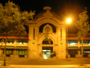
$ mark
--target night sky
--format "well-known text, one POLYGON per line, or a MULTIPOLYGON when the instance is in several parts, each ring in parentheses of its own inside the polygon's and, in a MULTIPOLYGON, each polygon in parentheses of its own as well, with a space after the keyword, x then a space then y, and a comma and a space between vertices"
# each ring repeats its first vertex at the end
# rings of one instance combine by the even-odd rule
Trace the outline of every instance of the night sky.
MULTIPOLYGON (((10 0, 11 1, 12 1, 18 5, 19 5, 19 6, 21 10, 22 11, 27 10, 28 11, 33 10, 34 11, 35 9, 37 15, 40 11, 42 11, 44 6, 48 6, 52 7, 52 10, 58 14, 58 15, 62 17, 65 16, 71 15, 75 18, 73 19, 77 18, 78 14, 82 11, 84 7, 87 7, 88 13, 90 16, 90 6, 89 8, 90 4, 90 1, 89 3, 90 0, 10 0)), ((1 0, 0 0, 0 3, 4 3, 3 4, 9 0, 1 0)))
MULTIPOLYGON (((78 14, 85 8, 83 7, 87 7, 88 13, 90 18, 90 1, 89 3, 90 0, 10 0, 11 1, 12 1, 18 5, 19 5, 19 6, 21 10, 22 11, 26 11, 24 10, 28 11, 33 10, 34 11, 35 10, 36 11, 36 15, 40 12, 42 11, 44 6, 48 6, 52 7, 52 10, 58 15, 63 18, 66 16, 70 16, 69 15, 74 18, 72 19, 75 20, 78 18, 78 14)), ((3 4, 9 0, 6 0, 0 0, 0 3, 4 3, 3 4)))
MULTIPOLYGON (((36 12, 37 13, 43 10, 42 8, 45 6, 51 6, 53 11, 54 11, 59 14, 60 14, 64 13, 62 14, 72 13, 78 13, 83 9, 81 8, 87 7, 89 13, 90 11, 90 6, 89 8, 90 4, 90 1, 89 3, 90 0, 10 0, 11 1, 12 1, 18 5, 20 6, 21 10, 21 11, 28 10, 26 11, 35 10, 36 12), (66 12, 67 12, 68 13, 66 13, 66 12)), ((9 0, 6 0, 0 0, 0 3, 4 3, 3 4, 9 0)))

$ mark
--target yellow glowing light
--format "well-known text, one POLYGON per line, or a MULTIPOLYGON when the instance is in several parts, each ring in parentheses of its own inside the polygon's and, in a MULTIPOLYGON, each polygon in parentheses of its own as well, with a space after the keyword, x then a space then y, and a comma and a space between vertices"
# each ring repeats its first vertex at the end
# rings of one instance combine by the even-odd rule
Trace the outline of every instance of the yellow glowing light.
POLYGON ((73 21, 71 20, 73 19, 69 18, 65 21, 69 24, 73 21))

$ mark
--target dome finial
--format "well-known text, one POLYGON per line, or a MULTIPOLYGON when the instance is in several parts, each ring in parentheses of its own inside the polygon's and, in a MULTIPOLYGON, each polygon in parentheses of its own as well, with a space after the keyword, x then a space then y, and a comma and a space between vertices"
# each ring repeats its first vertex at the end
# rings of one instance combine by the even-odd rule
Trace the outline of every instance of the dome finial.
POLYGON ((46 11, 43 15, 47 17, 51 17, 52 15, 51 11, 50 13, 51 7, 47 6, 42 9, 46 10, 46 11))
POLYGON ((47 6, 46 6, 42 9, 45 10, 51 10, 51 7, 47 6))

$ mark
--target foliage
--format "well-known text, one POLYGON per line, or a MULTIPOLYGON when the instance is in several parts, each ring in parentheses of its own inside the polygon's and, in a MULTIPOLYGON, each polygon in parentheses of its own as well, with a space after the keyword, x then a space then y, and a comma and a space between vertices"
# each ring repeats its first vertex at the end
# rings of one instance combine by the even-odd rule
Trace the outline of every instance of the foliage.
POLYGON ((28 22, 30 21, 28 20, 32 20, 34 15, 35 15, 35 10, 33 13, 32 11, 28 12, 27 11, 21 12, 19 7, 17 7, 19 6, 14 3, 9 1, 7 1, 9 2, 5 4, 5 5, 4 7, 1 3, 0 6, 0 34, 1 32, 3 36, 3 34, 11 35, 15 34, 16 35, 22 35, 26 34, 26 31, 24 25, 28 22))
POLYGON ((84 37, 86 36, 90 29, 89 23, 88 18, 89 20, 89 17, 87 13, 87 9, 85 8, 82 13, 79 14, 79 20, 77 20, 77 22, 75 24, 78 30, 78 36, 79 38, 84 37))
POLYGON ((83 55, 83 38, 86 36, 90 29, 89 24, 89 20, 88 22, 89 17, 87 13, 87 9, 85 8, 82 13, 79 14, 79 19, 75 24, 79 31, 78 30, 78 35, 79 41, 80 39, 82 44, 81 53, 82 57, 81 58, 81 65, 83 65, 83 59, 82 61, 83 55))
POLYGON ((24 35, 26 34, 26 31, 24 25, 30 21, 28 20, 32 20, 33 19, 33 15, 36 15, 34 14, 36 13, 31 11, 30 13, 26 11, 22 12, 21 13, 20 9, 15 3, 8 1, 9 2, 5 4, 5 5, 4 7, 1 3, 0 6, 0 34, 4 36, 6 36, 5 40, 4 53, 4 66, 6 66, 6 49, 7 36, 10 35, 19 35, 17 36, 21 35, 19 36, 24 35))

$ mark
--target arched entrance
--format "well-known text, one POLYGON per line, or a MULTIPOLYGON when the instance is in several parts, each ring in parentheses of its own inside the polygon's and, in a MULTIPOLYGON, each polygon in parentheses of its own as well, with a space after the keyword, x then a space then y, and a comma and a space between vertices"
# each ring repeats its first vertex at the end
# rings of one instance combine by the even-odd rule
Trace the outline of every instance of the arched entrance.
POLYGON ((53 57, 54 56, 53 51, 53 41, 51 39, 47 38, 45 38, 42 43, 42 58, 44 59, 48 59, 53 57))

